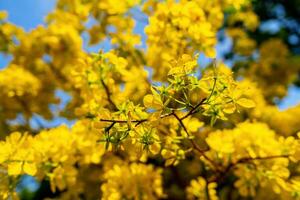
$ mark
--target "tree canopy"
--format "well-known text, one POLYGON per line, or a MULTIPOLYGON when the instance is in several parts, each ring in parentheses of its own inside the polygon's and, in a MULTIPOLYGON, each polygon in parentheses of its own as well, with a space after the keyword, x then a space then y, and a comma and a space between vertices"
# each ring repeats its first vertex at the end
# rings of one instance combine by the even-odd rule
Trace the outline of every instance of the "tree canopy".
POLYGON ((45 17, 45 24, 28 31, 9 22, 5 11, 0 11, 0 54, 11 56, 11 60, 0 72, 0 199, 65 199, 69 200, 84 199, 130 200, 179 199, 222 200, 253 199, 300 199, 300 104, 284 110, 279 109, 278 103, 288 95, 290 86, 298 87, 300 83, 300 0, 283 1, 279 0, 252 1, 246 0, 57 0, 55 9, 45 17), (40 186, 34 192, 21 182, 29 176, 40 186), (53 127, 48 122, 62 117, 69 123, 53 127), (99 51, 91 52, 91 46, 99 51), (66 105, 61 104, 68 98, 66 105))

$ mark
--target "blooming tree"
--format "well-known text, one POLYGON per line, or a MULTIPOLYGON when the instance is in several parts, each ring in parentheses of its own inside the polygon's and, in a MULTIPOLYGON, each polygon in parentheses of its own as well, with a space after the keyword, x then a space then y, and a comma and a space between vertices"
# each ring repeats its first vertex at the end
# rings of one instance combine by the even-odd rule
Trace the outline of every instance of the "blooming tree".
POLYGON ((286 96, 288 88, 297 78, 300 67, 299 63, 284 42, 275 37, 259 43, 251 35, 259 27, 259 18, 253 10, 253 6, 249 0, 168 0, 164 1, 152 0, 143 1, 137 0, 58 0, 56 7, 46 18, 46 25, 37 27, 27 32, 7 21, 5 12, 0 12, 0 52, 12 56, 11 62, 0 71, 0 134, 2 138, 0 145, 0 199, 20 199, 16 189, 24 176, 29 175, 48 188, 48 192, 37 198, 70 199, 195 199, 206 200, 229 199, 300 199, 300 161, 300 118, 300 105, 283 111, 278 109, 275 101, 286 96), (231 68, 225 65, 221 59, 216 59, 216 45, 221 41, 217 38, 221 34, 226 35, 233 43, 232 53, 238 57, 231 68), (44 121, 59 117, 64 117, 73 122, 72 126, 45 127, 44 121), (66 106, 54 112, 52 108, 61 104, 56 91, 62 91, 70 96, 70 100, 66 106), (89 53, 84 46, 99 45, 109 41, 111 50, 89 53), (144 24, 144 35, 135 30, 135 24, 144 24), (211 58, 210 64, 204 65, 198 55, 211 58))

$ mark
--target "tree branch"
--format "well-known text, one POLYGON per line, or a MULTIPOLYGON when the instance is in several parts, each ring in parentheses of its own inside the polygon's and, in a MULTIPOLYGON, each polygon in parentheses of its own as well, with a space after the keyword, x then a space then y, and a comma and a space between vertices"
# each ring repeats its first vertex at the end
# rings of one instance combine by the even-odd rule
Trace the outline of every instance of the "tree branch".
MULTIPOLYGON (((106 119, 101 119, 99 120, 103 122, 107 122, 122 123, 128 123, 128 120, 122 120, 106 119)), ((147 119, 141 119, 139 120, 132 120, 129 122, 136 123, 138 123, 134 126, 138 126, 138 125, 147 121, 149 120, 147 119)), ((169 113, 167 114, 162 115, 160 116, 161 120, 163 118, 165 118, 169 116, 173 115, 173 113, 169 113)))
POLYGON ((103 80, 104 79, 101 79, 101 83, 103 86, 105 90, 108 102, 111 104, 114 110, 118 110, 117 106, 116 105, 111 98, 111 94, 109 88, 108 87, 103 80))
POLYGON ((208 182, 215 182, 219 180, 224 178, 228 173, 231 170, 239 164, 250 163, 251 161, 260 160, 267 160, 271 159, 286 158, 290 156, 291 155, 273 155, 275 156, 258 157, 253 158, 249 157, 239 159, 239 160, 234 163, 230 163, 224 170, 220 172, 218 176, 217 176, 208 182))
MULTIPOLYGON (((199 152, 201 156, 202 156, 212 164, 216 170, 216 171, 220 171, 219 166, 212 160, 206 155, 205 156, 205 152, 208 150, 202 150, 196 143, 193 139, 189 138, 189 140, 191 143, 194 149, 198 151, 196 152, 199 152)), ((190 136, 186 127, 183 122, 181 118, 179 118, 177 114, 174 112, 172 112, 172 114, 177 120, 180 124, 181 126, 184 130, 186 132, 187 136, 190 136)))
POLYGON ((199 111, 196 110, 202 105, 203 105, 204 101, 205 103, 206 98, 203 99, 194 107, 184 116, 181 118, 180 119, 182 120, 193 114, 194 114, 199 111))

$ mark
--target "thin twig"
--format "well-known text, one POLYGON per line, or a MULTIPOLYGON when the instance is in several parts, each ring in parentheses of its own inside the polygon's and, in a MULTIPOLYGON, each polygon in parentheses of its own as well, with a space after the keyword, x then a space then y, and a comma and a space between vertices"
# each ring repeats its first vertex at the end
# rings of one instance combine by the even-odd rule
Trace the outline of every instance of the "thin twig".
MULTIPOLYGON (((107 119, 100 119, 100 121, 104 122, 108 122, 123 123, 128 123, 128 120, 123 120, 107 119)), ((141 119, 139 120, 132 120, 129 122, 136 123, 138 123, 134 126, 138 126, 138 125, 147 121, 149 120, 147 119, 141 119)), ((162 119, 167 117, 173 115, 173 113, 169 113, 167 114, 161 115, 160 118, 162 119)))
POLYGON ((250 157, 242 158, 235 162, 230 164, 217 176, 208 182, 215 182, 219 180, 224 178, 228 173, 231 170, 237 166, 237 165, 246 163, 250 163, 251 161, 260 160, 267 160, 272 159, 285 158, 291 156, 289 155, 273 155, 275 156, 258 157, 252 158, 250 157))
POLYGON ((101 83, 103 86, 105 90, 108 102, 112 105, 114 110, 118 110, 118 109, 116 105, 111 98, 111 94, 109 88, 108 87, 103 80, 104 79, 101 79, 101 83))
POLYGON ((113 126, 114 126, 116 122, 112 122, 110 126, 106 127, 105 130, 108 134, 110 130, 113 126))
MULTIPOLYGON (((122 123, 128 123, 128 120, 121 120, 107 119, 101 119, 99 120, 103 122, 107 122, 122 123)), ((143 119, 141 120, 132 120, 129 122, 137 123, 141 123, 147 121, 147 119, 143 119)))
POLYGON ((252 157, 243 158, 239 159, 236 163, 233 164, 236 164, 245 163, 249 161, 260 160, 266 160, 270 159, 285 158, 291 156, 289 155, 275 155, 271 156, 262 157, 258 157, 250 158, 252 157))
POLYGON ((213 87, 211 92, 209 96, 210 97, 208 97, 206 102, 210 102, 209 101, 213 94, 215 90, 217 80, 216 67, 216 59, 214 59, 213 62, 214 78, 213 76, 214 80, 213 87))
POLYGON ((196 113, 196 110, 205 102, 206 98, 203 99, 194 107, 184 116, 181 118, 180 119, 182 120, 195 113, 196 113))
POLYGON ((186 133, 194 149, 197 150, 200 154, 202 156, 207 160, 214 166, 217 171, 220 171, 218 165, 206 155, 205 156, 205 151, 207 150, 202 150, 196 143, 193 139, 189 138, 190 135, 189 135, 188 131, 181 118, 179 118, 177 114, 174 112, 172 112, 172 114, 177 120, 186 133))

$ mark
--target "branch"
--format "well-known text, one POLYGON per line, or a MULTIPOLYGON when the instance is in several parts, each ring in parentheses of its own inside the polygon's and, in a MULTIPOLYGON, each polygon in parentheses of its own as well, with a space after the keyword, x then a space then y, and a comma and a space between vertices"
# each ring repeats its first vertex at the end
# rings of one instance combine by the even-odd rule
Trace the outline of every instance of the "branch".
POLYGON ((213 94, 215 90, 217 78, 218 77, 214 76, 214 81, 212 90, 208 98, 207 97, 207 101, 208 103, 213 94))
POLYGON ((273 159, 282 158, 286 158, 292 155, 272 155, 274 156, 259 157, 252 158, 250 157, 246 158, 242 158, 240 159, 235 163, 234 164, 236 165, 242 163, 246 163, 250 161, 259 160, 266 160, 273 159))
POLYGON ((105 128, 105 132, 109 133, 110 129, 114 126, 116 122, 112 122, 111 125, 105 128))
POLYGON ((214 70, 214 80, 212 90, 209 96, 208 97, 203 99, 194 107, 184 116, 180 119, 182 120, 193 114, 197 113, 198 112, 197 109, 206 102, 208 103, 213 94, 215 90, 217 81, 217 77, 215 71, 216 65, 216 61, 215 58, 213 62, 214 70))
POLYGON ((228 173, 231 170, 239 164, 249 163, 249 162, 257 160, 266 160, 282 158, 286 158, 290 156, 291 155, 276 155, 272 156, 260 157, 250 158, 252 157, 242 158, 240 159, 234 163, 229 164, 220 174, 213 179, 208 182, 215 182, 225 177, 228 173))
POLYGON ((48 63, 49 68, 53 71, 52 72, 56 77, 57 78, 62 82, 60 83, 64 83, 68 81, 66 77, 61 73, 62 72, 58 70, 53 64, 54 63, 48 63))
MULTIPOLYGON (((124 123, 128 123, 128 120, 122 120, 106 119, 100 119, 100 121, 105 122, 124 123)), ((138 123, 134 126, 138 126, 138 125, 147 121, 149 120, 147 119, 141 119, 139 120, 131 120, 130 122, 134 123, 138 123)), ((167 117, 173 115, 173 113, 169 113, 167 114, 161 115, 160 118, 162 119, 167 117)))
MULTIPOLYGON (((189 140, 191 143, 194 149, 198 151, 200 154, 202 156, 207 160, 214 166, 217 171, 220 171, 219 166, 212 160, 207 156, 205 155, 205 151, 207 150, 202 150, 196 143, 193 139, 189 138, 189 140)), ((187 129, 182 120, 178 116, 175 112, 172 112, 172 114, 177 120, 180 124, 186 133, 188 137, 189 136, 190 136, 187 129)))
POLYGON ((101 83, 103 86, 105 90, 108 102, 112 105, 114 110, 118 110, 117 106, 116 105, 112 100, 111 98, 111 94, 108 87, 104 82, 102 78, 101 80, 101 83))
POLYGON ((214 58, 213 61, 213 69, 214 75, 213 79, 214 77, 213 87, 211 92, 208 98, 207 97, 207 101, 208 103, 213 94, 215 90, 217 80, 216 67, 216 58, 214 58))
POLYGON ((180 119, 182 120, 193 114, 194 114, 199 111, 196 110, 202 105, 203 105, 203 104, 206 100, 206 98, 203 99, 194 107, 184 116, 181 118, 180 119))
MULTIPOLYGON (((107 119, 100 119, 100 121, 105 122, 120 123, 128 123, 128 120, 121 120, 107 119)), ((148 120, 149 119, 142 119, 140 120, 132 120, 129 122, 138 123, 142 123, 148 120)))

